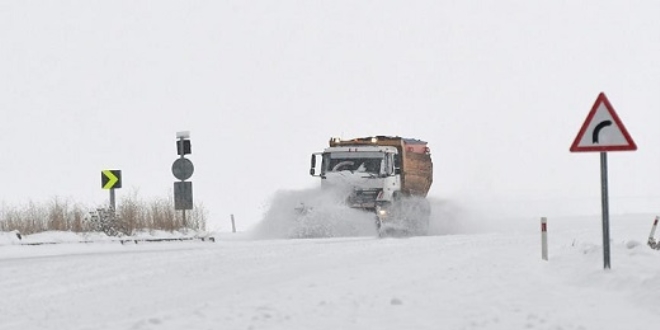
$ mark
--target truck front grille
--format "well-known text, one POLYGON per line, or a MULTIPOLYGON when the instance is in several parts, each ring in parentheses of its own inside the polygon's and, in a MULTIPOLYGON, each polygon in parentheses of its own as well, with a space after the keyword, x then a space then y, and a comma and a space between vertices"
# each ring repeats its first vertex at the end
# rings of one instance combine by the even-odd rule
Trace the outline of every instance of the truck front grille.
POLYGON ((376 200, 382 189, 374 188, 376 189, 355 189, 347 199, 349 206, 356 208, 375 208, 376 204, 376 200))

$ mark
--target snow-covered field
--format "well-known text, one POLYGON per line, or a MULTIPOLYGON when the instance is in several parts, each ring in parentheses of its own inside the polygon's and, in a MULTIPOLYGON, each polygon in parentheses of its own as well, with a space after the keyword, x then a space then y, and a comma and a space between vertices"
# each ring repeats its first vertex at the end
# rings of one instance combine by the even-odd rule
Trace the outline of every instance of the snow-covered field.
POLYGON ((307 239, 266 238, 256 229, 251 232, 218 234, 216 243, 198 241, 122 244, 106 240, 91 244, 64 243, 55 245, 23 246, 5 236, 0 252, 0 329, 385 329, 652 329, 660 323, 660 253, 644 245, 655 215, 613 215, 611 221, 612 270, 604 271, 600 216, 549 218, 549 262, 541 259, 539 222, 537 218, 473 218, 436 213, 434 235, 424 237, 379 239, 368 233, 351 232, 351 236, 307 239))

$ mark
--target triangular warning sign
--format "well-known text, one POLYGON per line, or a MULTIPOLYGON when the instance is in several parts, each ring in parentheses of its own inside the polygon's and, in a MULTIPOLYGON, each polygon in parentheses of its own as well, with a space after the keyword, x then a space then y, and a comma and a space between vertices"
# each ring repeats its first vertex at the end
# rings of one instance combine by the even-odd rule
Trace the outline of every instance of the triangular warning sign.
POLYGON ((604 93, 601 92, 598 97, 574 141, 570 149, 571 152, 597 152, 620 151, 628 151, 637 150, 637 146, 621 121, 604 93))

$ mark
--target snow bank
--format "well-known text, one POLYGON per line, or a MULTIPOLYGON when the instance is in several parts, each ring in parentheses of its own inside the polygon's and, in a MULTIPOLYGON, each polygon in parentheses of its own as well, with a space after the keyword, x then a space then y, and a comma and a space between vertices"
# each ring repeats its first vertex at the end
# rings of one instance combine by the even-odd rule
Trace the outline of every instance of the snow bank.
POLYGON ((15 231, 5 232, 0 232, 0 245, 3 245, 16 244, 20 243, 22 237, 18 231, 14 230, 15 231))
POLYGON ((147 240, 191 238, 202 237, 212 237, 213 235, 203 232, 191 231, 193 230, 168 232, 166 231, 151 230, 153 231, 141 231, 130 236, 114 237, 98 232, 78 233, 63 231, 50 231, 21 236, 19 240, 17 231, 7 232, 0 232, 0 246, 5 245, 26 245, 49 244, 72 243, 90 243, 113 242, 125 240, 147 240))

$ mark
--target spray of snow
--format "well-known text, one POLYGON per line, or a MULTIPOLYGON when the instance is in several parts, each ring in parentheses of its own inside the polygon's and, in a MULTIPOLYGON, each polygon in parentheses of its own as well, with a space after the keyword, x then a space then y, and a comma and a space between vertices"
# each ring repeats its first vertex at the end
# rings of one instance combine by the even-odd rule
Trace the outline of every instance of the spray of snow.
POLYGON ((429 235, 477 234, 496 231, 497 228, 492 221, 493 217, 484 217, 485 211, 479 209, 478 203, 466 201, 437 199, 438 198, 429 198, 430 207, 431 211, 429 227, 429 235), (486 221, 483 219, 491 219, 491 221, 486 221))
POLYGON ((280 191, 276 193, 269 207, 260 223, 252 230, 252 239, 302 238, 333 237, 366 236, 377 236, 374 214, 350 208, 343 203, 344 195, 340 192, 332 190, 322 190, 320 188, 295 191, 280 191))
MULTIPOLYGON (((272 199, 262 219, 251 231, 250 238, 255 239, 317 238, 321 237, 378 236, 375 221, 375 217, 373 213, 347 207, 344 202, 346 195, 345 191, 315 188, 302 190, 279 190, 272 199)), ((486 233, 534 230, 537 218, 526 217, 511 210, 494 207, 487 203, 481 203, 477 200, 443 199, 427 197, 430 213, 428 235, 482 234, 486 233)), ((412 198, 413 203, 403 212, 408 219, 424 218, 428 210, 418 206, 423 203, 412 198)))
MULTIPOLYGON (((502 203, 494 202, 486 198, 482 199, 471 197, 457 197, 450 199, 439 199, 431 197, 429 201, 431 206, 431 215, 429 233, 431 235, 474 234, 495 233, 508 233, 515 232, 524 233, 535 232, 540 229, 540 217, 548 217, 552 220, 557 218, 559 211, 546 205, 531 205, 525 201, 502 203)), ((561 218, 567 218, 563 214, 561 218)))

